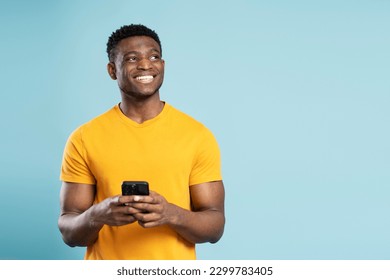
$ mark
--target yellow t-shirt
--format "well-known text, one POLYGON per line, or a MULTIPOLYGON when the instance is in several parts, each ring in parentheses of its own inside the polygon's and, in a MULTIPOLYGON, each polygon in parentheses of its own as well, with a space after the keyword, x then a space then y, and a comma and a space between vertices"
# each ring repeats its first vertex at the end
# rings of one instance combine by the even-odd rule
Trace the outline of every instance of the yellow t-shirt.
MULTIPOLYGON (((220 153, 216 140, 210 131, 200 123, 166 103, 161 113, 156 117, 141 124, 135 122, 125 116, 117 105, 108 111, 75 130, 69 138, 65 148, 60 178, 63 181, 96 185, 95 204, 107 198, 121 193, 121 183, 126 180, 139 181, 148 181, 150 189, 164 196, 167 201, 189 210, 191 204, 189 190, 189 186, 206 182, 221 180, 220 153)), ((85 259, 195 259, 195 245, 185 240, 169 227, 165 226, 145 229, 136 223, 124 226, 103 226, 95 243, 87 248, 85 259)))

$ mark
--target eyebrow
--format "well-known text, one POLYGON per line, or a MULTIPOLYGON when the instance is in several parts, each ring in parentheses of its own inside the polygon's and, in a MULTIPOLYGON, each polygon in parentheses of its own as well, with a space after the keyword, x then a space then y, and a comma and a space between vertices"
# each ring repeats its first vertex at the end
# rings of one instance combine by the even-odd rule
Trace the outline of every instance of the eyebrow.
MULTIPOLYGON (((130 52, 126 52, 123 56, 125 56, 133 54, 138 54, 141 52, 135 51, 128 51, 130 52)), ((154 48, 149 51, 151 52, 157 52, 158 54, 162 54, 160 53, 162 52, 157 49, 154 48)))

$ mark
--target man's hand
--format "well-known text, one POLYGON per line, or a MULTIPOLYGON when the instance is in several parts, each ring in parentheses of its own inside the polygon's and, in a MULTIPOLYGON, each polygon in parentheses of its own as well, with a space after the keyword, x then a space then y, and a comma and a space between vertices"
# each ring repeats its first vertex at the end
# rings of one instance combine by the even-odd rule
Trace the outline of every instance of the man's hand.
POLYGON ((95 205, 91 209, 91 213, 90 217, 93 224, 97 225, 101 225, 120 226, 132 223, 136 221, 136 219, 133 214, 139 213, 141 211, 129 206, 129 202, 133 201, 133 198, 128 196, 113 196, 115 197, 110 197, 95 205))
POLYGON ((58 222, 59 228, 62 234, 64 241, 70 246, 86 246, 95 242, 101 229, 105 224, 113 226, 119 226, 134 223, 137 219, 132 215, 140 211, 125 205, 133 200, 131 197, 121 196, 116 196, 110 197, 97 204, 94 204, 96 189, 94 185, 64 182, 62 187, 60 196, 61 212, 58 222))
POLYGON ((216 181, 214 182, 209 182, 196 185, 190 187, 192 210, 187 210, 168 202, 163 196, 155 192, 151 191, 149 196, 129 196, 129 200, 126 204, 129 208, 127 212, 133 216, 143 228, 149 228, 164 225, 168 225, 186 240, 193 243, 216 242, 222 237, 225 222, 224 211, 224 189, 222 181, 216 181))
POLYGON ((172 204, 168 203, 164 197, 155 192, 151 191, 150 192, 149 196, 130 196, 130 202, 125 204, 129 207, 128 213, 132 214, 141 226, 145 228, 155 227, 160 225, 169 224, 174 222, 178 215, 177 209, 178 207, 172 204))

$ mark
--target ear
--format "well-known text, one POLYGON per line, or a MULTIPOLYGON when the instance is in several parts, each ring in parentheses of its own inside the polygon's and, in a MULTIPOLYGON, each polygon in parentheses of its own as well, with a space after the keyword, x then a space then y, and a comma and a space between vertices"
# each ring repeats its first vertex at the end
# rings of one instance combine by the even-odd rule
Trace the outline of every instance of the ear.
POLYGON ((116 74, 115 64, 113 62, 109 62, 107 65, 107 70, 110 77, 114 80, 116 80, 117 79, 116 74))

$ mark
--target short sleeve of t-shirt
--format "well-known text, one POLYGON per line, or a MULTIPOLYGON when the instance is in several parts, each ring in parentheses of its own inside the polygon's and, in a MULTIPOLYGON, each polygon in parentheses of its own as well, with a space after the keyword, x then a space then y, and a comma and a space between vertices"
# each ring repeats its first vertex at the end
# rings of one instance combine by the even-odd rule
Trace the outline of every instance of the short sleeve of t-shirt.
POLYGON ((61 181, 87 184, 95 184, 96 181, 88 166, 85 155, 85 151, 82 139, 82 128, 78 128, 76 131, 71 134, 65 146, 60 177, 61 181))
POLYGON ((200 140, 196 155, 194 161, 193 166, 190 177, 189 186, 207 182, 222 180, 221 169, 221 165, 220 152, 218 144, 215 138, 211 132, 206 128, 200 140))

